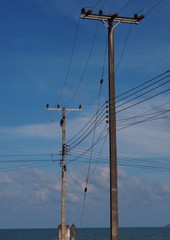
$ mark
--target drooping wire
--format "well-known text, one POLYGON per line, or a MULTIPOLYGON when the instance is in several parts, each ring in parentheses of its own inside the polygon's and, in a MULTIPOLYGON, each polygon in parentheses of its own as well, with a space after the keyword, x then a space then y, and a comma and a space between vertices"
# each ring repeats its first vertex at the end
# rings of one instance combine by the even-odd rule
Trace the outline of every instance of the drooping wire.
POLYGON ((67 103, 66 106, 70 104, 72 102, 76 95, 78 91, 82 81, 84 77, 89 63, 91 56, 94 46, 97 34, 99 22, 97 21, 96 29, 95 30, 94 37, 93 39, 91 48, 86 62, 83 72, 79 81, 76 89, 75 90, 73 95, 67 103))
MULTIPOLYGON (((79 133, 82 132, 82 133, 73 143, 72 141, 72 145, 77 142, 80 138, 80 140, 77 145, 76 143, 74 146, 75 147, 81 143, 85 138, 91 134, 94 129, 94 122, 89 126, 87 123, 86 126, 88 126, 88 131, 87 133, 87 128, 83 127, 79 132, 79 133)), ((147 98, 143 100, 133 104, 129 106, 119 110, 117 108, 117 113, 133 107, 139 104, 155 97, 159 95, 168 91, 169 91, 168 88, 167 90, 160 92, 147 98)), ((148 83, 154 79, 155 79, 159 76, 163 75, 162 73, 154 78, 150 79, 150 80, 143 83, 129 90, 124 93, 119 95, 120 96, 122 96, 127 93, 131 92, 131 91, 136 89, 145 84, 148 83)), ((127 101, 128 102, 122 103, 124 104, 136 99, 144 95, 149 92, 151 92, 157 88, 161 86, 160 85, 150 90, 146 92, 146 91, 142 94, 127 101)), ((136 93, 142 90, 144 90, 144 88, 142 88, 134 93, 127 96, 127 97, 131 96, 136 93)), ((103 119, 104 121, 104 114, 103 114, 100 121, 101 123, 103 119)), ((147 86, 148 87, 154 84, 153 83, 147 86)), ((116 108, 120 107, 120 103, 119 106, 116 108)), ((78 135, 77 133, 76 137, 78 135)), ((160 80, 156 81, 157 82, 160 80)), ((124 97, 123 100, 125 99, 124 97)))
POLYGON ((69 73, 70 72, 70 68, 72 63, 73 56, 74 54, 76 41, 77 39, 78 31, 80 23, 80 15, 77 23, 77 25, 75 35, 73 43, 73 45, 71 53, 68 67, 65 78, 63 85, 63 86, 58 97, 56 101, 56 105, 55 103, 56 106, 57 104, 58 103, 60 99, 62 94, 67 82, 69 73))
MULTIPOLYGON (((91 146, 90 156, 89 161, 87 174, 85 186, 84 193, 83 203, 80 222, 80 228, 82 225, 82 223, 84 211, 85 203, 88 187, 89 178, 90 174, 91 164, 93 152, 93 147, 92 148, 91 146)), ((98 113, 100 102, 101 92, 103 81, 103 79, 101 79, 100 84, 99 94, 98 98, 97 111, 98 113)), ((92 146, 95 144, 94 143, 96 131, 96 127, 98 116, 97 114, 96 117, 94 125, 94 128, 92 140, 92 146)))
POLYGON ((86 134, 85 132, 85 136, 84 134, 81 139, 80 139, 78 143, 77 143, 72 146, 71 145, 71 149, 75 148, 77 146, 83 141, 92 133, 93 133, 96 128, 105 120, 106 116, 105 115, 105 111, 103 114, 95 125, 90 129, 89 130, 86 134))
POLYGON ((92 170, 90 176, 93 174, 96 168, 99 163, 99 161, 101 157, 104 146, 106 142, 108 136, 106 135, 104 139, 103 143, 100 150, 96 164, 92 170))
POLYGON ((81 154, 77 157, 71 160, 70 161, 69 163, 75 162, 76 160, 81 158, 87 153, 92 149, 90 148, 92 148, 103 140, 106 136, 107 134, 108 136, 108 129, 104 129, 100 134, 100 135, 94 143, 94 144, 87 149, 81 154))
POLYGON ((80 131, 78 131, 68 142, 67 140, 67 145, 72 145, 86 133, 87 135, 87 129, 89 132, 89 128, 90 130, 92 126, 93 127, 95 117, 97 116, 95 115, 101 116, 103 113, 105 109, 105 104, 108 102, 105 102, 100 108, 91 118, 83 127, 80 131), (75 138, 79 135, 80 135, 76 140, 75 138), (74 141, 72 140, 75 139, 74 141), (81 136, 80 134, 81 132, 81 136))
MULTIPOLYGON (((108 47, 108 37, 106 40, 106 44, 104 52, 103 64, 102 68, 101 79, 103 79, 104 82, 104 76, 106 64, 107 49, 108 47)), ((94 104, 95 100, 96 101, 98 97, 98 94, 91 103, 85 106, 90 106, 94 104)), ((105 89, 105 88, 101 91, 103 92, 105 89)))

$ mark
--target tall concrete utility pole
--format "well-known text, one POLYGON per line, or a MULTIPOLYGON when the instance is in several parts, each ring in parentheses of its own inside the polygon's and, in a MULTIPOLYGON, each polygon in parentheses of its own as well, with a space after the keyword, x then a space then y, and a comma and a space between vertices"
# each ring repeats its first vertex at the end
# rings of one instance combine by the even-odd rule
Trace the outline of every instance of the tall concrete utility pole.
POLYGON ((108 29, 108 68, 109 74, 108 72, 109 88, 109 134, 110 156, 110 240, 118 240, 118 202, 117 179, 117 159, 116 136, 116 122, 115 99, 115 84, 114 63, 114 27, 120 23, 139 24, 140 20, 144 18, 144 15, 139 16, 135 15, 134 18, 121 17, 116 13, 114 14, 104 15, 101 9, 98 14, 92 14, 92 10, 85 11, 84 7, 81 12, 81 18, 85 19, 98 20, 104 22, 108 29), (114 26, 114 22, 117 24, 114 26))
POLYGON ((64 108, 66 107, 60 108, 58 105, 58 108, 49 108, 49 106, 47 103, 46 109, 49 110, 53 110, 62 111, 62 118, 60 122, 60 126, 62 127, 62 150, 61 169, 61 174, 62 178, 61 185, 61 239, 58 240, 68 240, 68 236, 66 229, 66 150, 66 112, 69 111, 81 111, 82 109, 80 104, 79 109, 72 109, 64 108))

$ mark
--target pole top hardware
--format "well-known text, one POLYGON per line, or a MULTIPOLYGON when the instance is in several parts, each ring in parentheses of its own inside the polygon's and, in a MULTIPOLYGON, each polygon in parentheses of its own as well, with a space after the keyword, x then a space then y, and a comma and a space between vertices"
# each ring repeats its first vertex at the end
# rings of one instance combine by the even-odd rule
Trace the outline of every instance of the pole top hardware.
POLYGON ((57 108, 50 108, 48 103, 47 105, 46 103, 46 110, 50 110, 55 111, 56 110, 61 111, 65 110, 66 111, 82 111, 82 105, 80 104, 78 109, 69 109, 64 107, 62 108, 61 109, 59 104, 57 104, 57 108))
POLYGON ((138 24, 140 21, 141 20, 145 17, 143 14, 140 16, 139 17, 136 13, 133 18, 129 17, 124 17, 118 16, 118 14, 117 13, 105 15, 103 15, 103 11, 101 10, 100 9, 99 14, 92 14, 92 10, 90 8, 87 12, 84 7, 83 9, 82 7, 81 12, 81 18, 84 19, 98 20, 105 21, 110 21, 126 23, 134 24, 138 24))

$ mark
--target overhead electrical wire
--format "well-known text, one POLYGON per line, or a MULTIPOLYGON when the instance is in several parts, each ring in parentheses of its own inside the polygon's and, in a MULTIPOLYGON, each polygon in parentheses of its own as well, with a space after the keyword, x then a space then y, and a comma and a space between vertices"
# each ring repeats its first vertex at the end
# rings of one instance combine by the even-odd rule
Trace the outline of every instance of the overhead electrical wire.
POLYGON ((145 99, 131 105, 120 110, 116 111, 116 113, 118 113, 126 110, 133 107, 138 105, 149 100, 154 98, 160 95, 169 91, 170 89, 166 89, 166 90, 160 92, 145 99))
POLYGON ((89 63, 91 56, 94 46, 97 34, 99 22, 97 20, 97 23, 93 39, 91 48, 90 49, 90 50, 85 66, 82 74, 79 81, 76 89, 75 90, 73 95, 67 103, 66 106, 70 104, 72 102, 76 95, 78 91, 82 81, 84 77, 89 63))
MULTIPOLYGON (((106 63, 107 49, 108 43, 108 39, 107 37, 105 49, 104 51, 103 64, 102 68, 101 79, 103 79, 103 83, 104 81, 104 75, 106 63)), ((84 106, 89 106, 93 105, 96 100, 98 99, 98 94, 91 103, 84 106)), ((105 87, 101 92, 102 94, 103 90, 105 90, 105 87)))
MULTIPOLYGON (((137 124, 153 120, 157 120, 159 118, 154 118, 161 115, 164 113, 158 113, 160 114, 158 114, 154 116, 149 117, 142 120, 137 121, 133 123, 127 124, 123 127, 117 129, 117 131, 119 131, 123 129, 127 128, 131 126, 133 126, 137 124)), ((165 113, 170 112, 170 110, 167 110, 165 113)))
POLYGON ((28 169, 33 168, 37 168, 38 166, 38 168, 50 166, 52 163, 47 164, 35 165, 22 165, 15 167, 17 166, 13 166, 9 167, 11 166, 5 167, 2 169, 1 167, 0 172, 2 172, 15 171, 24 169, 25 168, 30 168, 28 169))
POLYGON ((69 163, 71 163, 75 161, 79 158, 82 158, 85 153, 89 152, 91 149, 92 148, 104 139, 108 134, 107 132, 108 132, 107 128, 106 130, 104 129, 100 134, 100 135, 94 143, 93 145, 92 145, 87 149, 83 152, 83 154, 81 154, 77 157, 76 158, 71 160, 69 163))
POLYGON ((128 120, 132 120, 140 117, 144 117, 149 115, 149 116, 153 114, 161 112, 166 110, 170 110, 168 109, 162 109, 162 107, 165 107, 168 103, 169 105, 170 101, 169 101, 165 103, 157 106, 153 108, 143 112, 137 115, 131 117, 125 118, 119 118, 117 121, 118 123, 123 121, 123 122, 128 120), (157 109, 160 109, 161 107, 161 110, 157 111, 157 109), (156 113, 155 111, 156 109, 156 113))
MULTIPOLYGON (((126 104, 137 99, 138 98, 139 98, 153 91, 154 90, 155 90, 169 83, 170 81, 170 80, 169 80, 165 82, 160 84, 160 85, 157 86, 149 90, 144 92, 144 93, 141 94, 136 96, 129 100, 116 106, 116 108, 117 108, 126 104)), ((134 93, 129 95, 125 98, 123 99, 125 99, 136 94, 137 93, 138 93, 144 90, 157 83, 156 81, 155 83, 153 83, 146 87, 142 89, 141 89, 134 93)), ((123 100, 120 100, 115 103, 122 101, 123 100)), ((158 81, 160 81, 164 80, 162 79, 160 80, 158 81)))
MULTIPOLYGON (((89 163, 88 166, 87 175, 85 183, 84 194, 82 209, 81 214, 80 227, 82 224, 82 222, 84 210, 86 198, 87 193, 88 189, 88 184, 90 175, 91 163, 93 152, 93 146, 90 151, 89 163)), ((94 144, 95 137, 96 131, 95 131, 96 129, 98 117, 98 114, 96 114, 96 116, 94 124, 94 128, 95 128, 93 132, 92 141, 92 147, 94 144)), ((98 112, 100 103, 101 92, 103 81, 103 79, 101 79, 100 84, 99 94, 98 98, 97 111, 95 112, 98 112)))
POLYGON ((0 154, 0 157, 29 157, 34 156, 32 157, 39 156, 46 156, 57 155, 61 155, 58 153, 46 153, 44 154, 0 154))
MULTIPOLYGON (((88 125, 88 129, 90 129, 90 132, 89 130, 87 135, 87 131, 84 126, 79 132, 79 133, 82 132, 82 134, 76 139, 71 143, 73 144, 80 139, 82 140, 78 143, 80 144, 87 136, 89 136, 94 129, 94 121, 90 126, 89 128, 88 123, 86 124, 86 128, 88 125), (85 138, 83 137, 86 133, 86 137, 85 138)), ((149 97, 142 100, 124 108, 116 111, 118 113, 128 109, 146 101, 151 99, 168 91, 170 90, 168 89, 165 90, 160 92, 155 94, 156 95, 149 96, 149 97)), ((117 108, 138 98, 145 95, 146 94, 153 91, 162 86, 168 83, 169 81, 166 82, 157 86, 153 88, 148 91, 146 91, 140 95, 136 96, 133 98, 117 106, 117 108)), ((170 71, 169 70, 165 72, 137 86, 127 91, 122 94, 118 95, 121 96, 122 96, 126 94, 131 92, 133 89, 133 91, 142 86, 149 83, 154 80, 161 76, 162 76, 166 73, 170 71)), ((134 95, 139 92, 144 90, 147 88, 148 88, 162 80, 167 78, 169 76, 165 76, 167 77, 162 78, 151 84, 123 98, 123 100, 124 100, 129 97, 134 95)), ((116 102, 118 102, 122 100, 122 99, 118 101, 116 102)), ((101 116, 104 117, 104 114, 101 116)), ((74 136, 78 136, 78 134, 74 136)), ((105 118, 101 119, 104 120, 104 119, 105 118)))
POLYGON ((77 25, 75 35, 72 48, 69 62, 67 72, 66 70, 66 74, 64 82, 62 88, 58 97, 56 101, 56 105, 55 103, 56 106, 57 104, 58 103, 60 99, 62 94, 67 82, 70 70, 70 69, 72 62, 73 57, 75 49, 75 46, 77 38, 79 28, 80 22, 80 15, 77 23, 77 25))
POLYGON ((66 144, 69 145, 73 144, 84 135, 87 131, 88 130, 93 126, 95 117, 97 116, 95 115, 101 116, 103 113, 106 107, 107 102, 104 102, 98 110, 82 128, 69 140, 68 140, 66 144), (74 139, 79 135, 80 135, 77 139, 73 141, 73 139, 74 139))
MULTIPOLYGON (((153 170, 161 170, 170 171, 170 163, 166 162, 154 161, 150 161, 145 159, 129 157, 124 157, 118 156, 118 165, 129 166, 141 168, 153 170)), ((101 159, 100 163, 103 164, 109 164, 109 154, 104 153, 102 157, 101 155, 101 159)), ((95 164, 98 162, 98 157, 96 152, 96 156, 93 156, 92 163, 95 164)), ((77 161, 83 163, 84 161, 80 160, 80 158, 78 158, 77 161)), ((88 156, 86 156, 82 159, 88 159, 88 156)), ((77 154, 75 153, 74 155, 76 156, 77 154)), ((87 161, 85 161, 85 163, 87 163, 87 161)), ((78 155, 80 154, 79 152, 78 155)))
POLYGON ((79 141, 79 142, 70 147, 72 149, 79 145, 80 143, 86 139, 89 135, 93 133, 93 130, 94 132, 96 128, 102 123, 103 123, 106 117, 105 116, 105 112, 99 119, 96 125, 92 127, 92 128, 88 130, 88 133, 87 131, 83 137, 82 135, 82 137, 79 141))
POLYGON ((152 12, 163 0, 159 0, 154 6, 145 13, 145 17, 146 16, 152 12))
MULTIPOLYGON (((151 161, 143 159, 138 158, 122 157, 118 156, 118 165, 123 166, 139 168, 144 169, 150 170, 161 171, 170 172, 170 163, 157 161, 151 161)), ((106 154, 106 157, 100 159, 100 164, 109 164, 109 156, 110 155, 106 154)), ((97 157, 93 157, 92 162, 94 164, 98 163, 98 161, 97 157)), ((81 163, 87 163, 87 160, 86 161, 78 159, 77 161, 81 163)), ((88 159, 88 157, 85 157, 82 159, 88 159)))
POLYGON ((131 23, 129 27, 129 28, 125 41, 125 43, 120 56, 116 69, 115 73, 116 72, 117 72, 121 63, 123 57, 123 53, 124 54, 128 39, 131 31, 132 25, 131 23))
POLYGON ((95 9, 93 8, 97 8, 96 7, 101 1, 102 0, 98 0, 94 5, 92 8, 93 11, 95 9))
POLYGON ((170 72, 170 70, 168 70, 164 72, 146 81, 128 90, 116 96, 116 99, 128 93, 137 89, 138 88, 139 88, 144 85, 150 82, 151 82, 156 79, 170 72))
POLYGON ((117 13, 118 13, 118 14, 126 8, 133 0, 128 0, 126 4, 122 7, 121 8, 117 13))

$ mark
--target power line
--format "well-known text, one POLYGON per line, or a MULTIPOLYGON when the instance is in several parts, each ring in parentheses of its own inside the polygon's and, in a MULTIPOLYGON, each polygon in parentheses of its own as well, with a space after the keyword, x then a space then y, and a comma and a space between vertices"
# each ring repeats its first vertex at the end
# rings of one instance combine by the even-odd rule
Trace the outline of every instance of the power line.
MULTIPOLYGON (((158 118, 155 117, 162 115, 164 113, 160 113, 154 116, 152 116, 142 120, 129 124, 126 124, 125 126, 118 129, 116 130, 119 131, 123 129, 127 128, 131 126, 133 126, 137 124, 149 121, 157 120, 158 118)), ((170 110, 167 110, 166 113, 170 111, 170 110)))
POLYGON ((70 104, 72 102, 76 95, 78 91, 82 81, 85 75, 89 61, 93 50, 97 34, 98 28, 99 23, 97 21, 96 29, 95 31, 93 40, 91 48, 86 62, 84 70, 79 81, 76 89, 75 90, 73 95, 70 99, 66 105, 66 106, 70 104))
POLYGON ((128 90, 116 96, 116 98, 118 98, 130 92, 135 90, 140 87, 156 79, 170 72, 170 70, 168 70, 164 72, 146 81, 128 90))
POLYGON ((68 67, 65 78, 63 85, 63 86, 58 97, 55 105, 57 105, 57 104, 60 99, 64 89, 66 85, 67 79, 68 81, 68 77, 70 70, 70 69, 72 62, 74 52, 75 48, 75 46, 77 38, 78 32, 80 21, 80 15, 77 23, 77 25, 75 35, 73 43, 72 51, 71 52, 70 59, 68 67))
POLYGON ((128 1, 118 12, 118 14, 126 8, 133 0, 128 0, 128 1))
MULTIPOLYGON (((84 193, 83 205, 81 215, 80 226, 82 225, 82 221, 83 217, 84 209, 86 198, 88 187, 88 185, 90 173, 91 164, 93 152, 93 147, 91 148, 90 154, 88 168, 86 180, 85 184, 84 193)), ((92 145, 93 146, 94 144, 95 137, 96 131, 95 132, 97 123, 98 115, 96 115, 94 126, 95 127, 94 132, 93 130, 92 145)), ((100 88, 99 94, 98 98, 97 111, 98 112, 100 102, 101 92, 102 85, 103 81, 103 78, 100 83, 101 83, 100 88)))
MULTIPOLYGON (((123 157, 118 156, 118 165, 130 167, 134 167, 144 169, 159 171, 164 171, 169 172, 170 170, 170 163, 165 162, 155 161, 154 162, 144 159, 139 158, 123 157)), ((104 156, 106 157, 101 157, 100 163, 103 164, 108 164, 109 155, 105 153, 104 156)), ((92 162, 94 164, 98 163, 98 157, 96 156, 97 157, 93 157, 92 162)), ((83 163, 87 163, 87 161, 80 160, 80 158, 76 161, 83 163)), ((84 157, 84 159, 88 159, 88 157, 84 157)))
MULTIPOLYGON (((153 91, 154 90, 155 90, 161 87, 170 82, 170 80, 169 80, 165 82, 145 92, 137 96, 136 96, 133 98, 127 101, 116 106, 117 108, 126 104, 134 100, 136 100, 136 99, 141 97, 153 91)), ((164 80, 165 78, 162 79, 157 81, 158 82, 153 83, 146 87, 135 92, 136 93, 131 94, 124 98, 116 102, 116 103, 121 101, 131 96, 135 95, 135 94, 144 90, 155 84, 160 81, 164 80)))
POLYGON ((105 112, 100 118, 95 126, 94 126, 86 133, 87 134, 81 137, 83 138, 79 140, 79 142, 72 146, 71 145, 71 149, 75 148, 77 146, 83 141, 92 133, 93 133, 93 131, 106 119, 105 112))
POLYGON ((88 130, 93 126, 95 117, 98 115, 98 117, 102 114, 103 114, 104 111, 106 107, 105 104, 106 106, 107 101, 104 103, 103 103, 96 113, 92 116, 90 120, 84 125, 82 129, 80 129, 68 142, 67 140, 67 145, 69 145, 73 144, 84 135, 87 131, 88 128, 88 130), (77 139, 73 141, 73 139, 74 139, 81 133, 82 133, 77 139))
MULTIPOLYGON (((80 139, 80 141, 72 147, 74 148, 78 145, 91 134, 94 130, 95 129, 93 123, 92 123, 90 127, 88 133, 85 129, 79 138, 75 140, 72 144, 73 145, 75 143, 80 139)), ((117 110, 117 113, 128 109, 137 105, 151 99, 168 91, 170 90, 168 89, 154 95, 147 98, 143 100, 133 104, 123 109, 119 110, 117 110)), ((122 103, 124 104, 135 99, 140 97, 146 94, 147 93, 152 91, 159 87, 160 87, 166 83, 164 83, 162 84, 157 86, 146 92, 146 91, 142 94, 132 99, 127 101, 128 102, 122 103)), ((132 89, 136 89, 140 86, 141 86, 145 84, 150 82, 148 81, 153 81, 153 79, 155 79, 159 76, 161 76, 167 72, 169 71, 167 71, 164 73, 159 75, 154 78, 153 78, 149 80, 144 83, 132 89)), ((158 80, 154 83, 153 83, 148 86, 137 91, 138 92, 145 89, 158 82, 162 80, 161 78, 160 80, 158 80)), ((145 120, 139 121, 135 123, 135 124, 143 122, 147 122, 145 121, 148 120, 150 119, 145 119, 145 120)), ((106 118, 102 118, 104 115, 104 113, 100 119, 103 120, 106 118)), ((130 92, 130 90, 129 90, 125 92, 130 92)), ((128 96, 126 97, 132 96, 132 94, 128 96)), ((153 120, 153 116, 152 118, 149 118, 153 120)), ((121 105, 117 106, 120 107, 120 106, 121 105)), ((166 78, 168 77, 163 77, 166 78)), ((134 94, 137 92, 133 93, 134 94)), ((82 128, 81 131, 83 130, 82 128)))
POLYGON ((130 33, 132 26, 132 24, 130 24, 128 32, 126 37, 124 46, 121 53, 118 64, 116 68, 116 73, 118 71, 120 64, 122 60, 123 56, 127 43, 130 33))
POLYGON ((121 120, 121 118, 117 120, 119 122, 136 119, 136 118, 148 116, 152 115, 156 113, 163 112, 167 110, 170 110, 168 109, 155 112, 152 112, 155 110, 160 108, 161 107, 166 105, 170 103, 170 101, 166 103, 165 103, 153 108, 150 110, 148 110, 144 112, 141 114, 127 118, 122 118, 121 120))
POLYGON ((156 94, 141 101, 131 105, 123 109, 117 111, 116 113, 118 113, 126 110, 140 104, 151 99, 160 95, 169 91, 170 89, 167 89, 163 91, 156 94))
POLYGON ((48 153, 46 154, 0 154, 0 157, 29 157, 34 156, 32 157, 39 156, 50 156, 55 155, 53 156, 57 155, 61 155, 58 153, 48 153))
POLYGON ((151 13, 163 0, 159 0, 151 9, 146 12, 145 16, 151 13))

